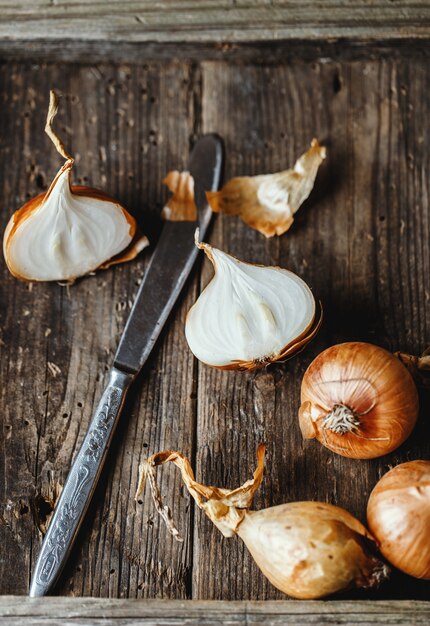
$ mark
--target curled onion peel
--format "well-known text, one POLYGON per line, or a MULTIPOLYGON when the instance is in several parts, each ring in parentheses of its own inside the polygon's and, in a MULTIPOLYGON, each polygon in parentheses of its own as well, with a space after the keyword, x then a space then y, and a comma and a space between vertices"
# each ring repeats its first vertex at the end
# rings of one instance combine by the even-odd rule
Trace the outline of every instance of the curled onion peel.
POLYGON ((148 479, 157 510, 165 521, 169 530, 178 540, 182 540, 168 508, 164 506, 155 479, 155 467, 170 462, 174 463, 180 470, 185 485, 197 504, 226 537, 236 534, 243 540, 260 569, 273 585, 285 593, 300 599, 317 599, 353 587, 375 587, 388 576, 388 569, 372 552, 374 545, 373 538, 363 525, 344 509, 328 504, 316 502, 298 502, 281 505, 258 511, 249 511, 255 493, 263 478, 265 445, 260 445, 257 452, 258 464, 253 476, 240 487, 233 490, 202 485, 196 481, 188 459, 178 452, 161 452, 144 461, 140 468, 140 477, 136 500, 140 496, 148 479))
POLYGON ((326 156, 326 149, 313 139, 310 149, 299 158, 292 169, 272 174, 249 177, 237 177, 228 181, 219 192, 206 192, 209 204, 214 212, 223 212, 227 214, 238 215, 250 226, 268 237, 276 235, 281 235, 291 227, 294 215, 301 205, 308 197, 314 185, 319 166, 326 156))
POLYGON ((197 209, 194 196, 194 179, 189 171, 180 172, 175 170, 168 173, 164 179, 163 182, 173 194, 168 200, 162 211, 162 218, 168 221, 195 221, 197 218, 197 209))
POLYGON ((308 285, 294 273, 278 267, 266 267, 245 263, 207 244, 198 242, 196 232, 196 243, 206 254, 214 266, 215 274, 187 315, 185 333, 190 349, 197 358, 208 365, 224 369, 250 370, 264 366, 272 362, 285 359, 297 353, 314 337, 320 326, 322 317, 321 311, 316 314, 316 305, 314 297, 308 285))
POLYGON ((416 460, 398 465, 383 476, 372 491, 368 502, 367 517, 369 527, 378 542, 379 548, 386 559, 396 567, 406 573, 417 578, 430 579, 430 461, 416 460))
POLYGON ((300 427, 304 438, 315 438, 331 450, 347 457, 366 459, 382 456, 394 450, 406 440, 415 425, 419 410, 417 389, 406 367, 392 354, 377 346, 359 342, 350 342, 332 346, 317 356, 305 372, 301 388, 301 405, 299 411, 300 427))
POLYGON ((3 237, 3 251, 8 268, 15 277, 30 281, 63 281, 72 282, 78 277, 134 258, 148 243, 148 239, 139 233, 135 219, 116 201, 101 191, 85 186, 71 186, 70 175, 74 161, 52 128, 52 121, 58 109, 56 94, 51 91, 50 106, 45 130, 66 162, 58 172, 47 192, 34 197, 12 215, 3 237))

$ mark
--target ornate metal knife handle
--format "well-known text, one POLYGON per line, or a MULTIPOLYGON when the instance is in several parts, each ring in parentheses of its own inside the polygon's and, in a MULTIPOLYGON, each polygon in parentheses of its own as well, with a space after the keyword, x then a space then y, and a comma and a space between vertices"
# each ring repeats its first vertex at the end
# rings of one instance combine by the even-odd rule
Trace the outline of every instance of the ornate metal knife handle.
POLYGON ((33 575, 30 590, 30 597, 45 595, 57 579, 67 558, 88 506, 97 483, 128 388, 135 375, 112 368, 110 379, 92 419, 87 433, 73 464, 57 504, 42 546, 33 575))

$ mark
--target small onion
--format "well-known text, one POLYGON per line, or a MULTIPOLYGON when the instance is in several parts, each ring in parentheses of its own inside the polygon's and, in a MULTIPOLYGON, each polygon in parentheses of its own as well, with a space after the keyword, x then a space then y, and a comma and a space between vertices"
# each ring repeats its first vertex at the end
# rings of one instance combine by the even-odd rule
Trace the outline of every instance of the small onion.
POLYGON ((155 467, 172 461, 180 470, 184 483, 197 504, 226 538, 238 534, 244 542, 261 571, 275 587, 287 594, 300 599, 317 599, 353 587, 373 588, 387 577, 389 569, 374 555, 375 544, 371 535, 361 523, 344 509, 326 503, 314 502, 298 502, 285 504, 258 511, 249 511, 255 493, 261 483, 264 466, 264 446, 258 446, 258 464, 253 477, 235 490, 206 486, 196 482, 189 460, 178 452, 161 452, 144 461, 140 468, 140 477, 136 500, 140 497, 147 479, 157 510, 176 539, 182 541, 168 508, 164 506, 155 479, 155 467))
POLYGON ((330 347, 316 357, 305 373, 301 388, 301 405, 299 411, 300 426, 304 438, 315 438, 331 450, 347 457, 366 459, 382 456, 394 450, 406 440, 416 423, 419 407, 417 389, 409 372, 397 358, 382 348, 367 343, 349 342, 330 347))
POLYGON ((346 510, 326 503, 309 501, 289 503, 258 511, 251 511, 244 517, 243 522, 236 532, 244 542, 262 572, 276 588, 293 597, 303 599, 317 599, 353 587, 369 588, 377 586, 387 576, 387 568, 368 549, 373 542, 372 538, 363 525, 346 510))
POLYGON ((417 578, 430 579, 430 461, 417 460, 398 465, 382 477, 373 490, 369 499, 367 511, 367 516, 369 527, 379 544, 380 550, 387 560, 399 569, 408 574, 417 578))

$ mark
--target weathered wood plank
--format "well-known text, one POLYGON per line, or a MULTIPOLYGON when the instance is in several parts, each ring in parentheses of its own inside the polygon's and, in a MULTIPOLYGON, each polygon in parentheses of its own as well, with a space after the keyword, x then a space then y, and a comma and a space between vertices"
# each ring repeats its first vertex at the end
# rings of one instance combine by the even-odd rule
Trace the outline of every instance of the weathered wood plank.
MULTIPOLYGON (((429 335, 428 285, 429 233, 428 177, 429 155, 423 132, 428 108, 429 65, 418 60, 329 63, 286 63, 277 67, 229 66, 219 63, 204 63, 203 130, 217 130, 225 137, 228 157, 228 176, 269 172, 290 166, 315 135, 328 145, 328 161, 323 165, 312 197, 297 215, 295 225, 283 238, 267 240, 234 218, 218 218, 210 242, 246 261, 287 267, 303 277, 323 301, 326 321, 317 339, 298 359, 254 373, 222 372, 199 364, 197 459, 197 478, 208 484, 235 487, 249 477, 255 465, 255 452, 258 442, 268 442, 267 475, 254 507, 259 508, 293 500, 322 500, 343 506, 364 521, 367 498, 379 476, 391 465, 414 458, 430 458, 426 404, 422 406, 420 425, 406 444, 391 455, 375 461, 357 461, 341 458, 314 442, 302 443, 297 421, 301 376, 313 357, 326 346, 345 340, 368 340, 393 350, 401 348, 418 353, 424 349, 429 335)), ((195 536, 193 593, 195 597, 226 600, 282 598, 260 574, 238 538, 224 539, 216 528, 197 511, 195 536)), ((392 581, 380 590, 377 597, 428 597, 429 584, 395 574, 392 581)), ((203 283, 212 272, 206 262, 203 283)))
POLYGON ((109 41, 38 39, 30 41, 24 40, 0 39, 0 59, 12 61, 29 61, 43 63, 49 62, 80 63, 87 63, 90 58, 93 64, 104 63, 108 58, 111 63, 140 63, 177 60, 200 63, 204 60, 223 60, 230 63, 281 64, 289 60, 305 60, 314 61, 319 58, 326 60, 339 61, 380 58, 416 58, 420 56, 428 59, 430 55, 430 47, 426 39, 406 38, 391 38, 379 41, 369 38, 346 40, 333 37, 329 39, 309 40, 298 39, 254 42, 176 42, 151 42, 137 43, 109 41))
POLYGON ((430 616, 430 607, 428 603, 415 601, 379 602, 363 601, 315 602, 268 601, 264 602, 244 602, 190 601, 184 602, 168 600, 128 600, 114 599, 104 600, 92 598, 81 599, 67 598, 24 599, 16 596, 0 598, 0 624, 20 624, 24 618, 27 626, 37 626, 45 624, 54 624, 95 626, 101 624, 108 624, 125 626, 141 624, 150 625, 197 624, 207 625, 263 624, 267 626, 287 624, 335 624, 369 626, 376 624, 399 626, 408 623, 419 625, 427 624, 430 616))
MULTIPOLYGON (((137 261, 82 280, 68 289, 52 284, 29 285, 15 280, 1 263, 1 411, 5 427, 2 445, 2 554, 0 576, 2 592, 26 593, 31 567, 42 539, 35 522, 43 529, 105 383, 106 374, 149 255, 145 253, 137 261), (56 376, 48 371, 50 361, 61 369, 56 376)), ((193 76, 189 66, 172 63, 164 66, 100 67, 12 65, 0 67, 2 103, 0 177, 2 193, 2 230, 14 209, 47 185, 62 162, 43 132, 49 87, 56 86, 65 93, 58 124, 77 158, 76 180, 100 187, 115 196, 134 212, 154 241, 158 227, 155 217, 167 196, 160 182, 169 168, 185 166, 190 136, 194 133, 193 76)), ((181 545, 165 536, 164 526, 158 539, 159 525, 148 496, 136 508, 132 497, 136 486, 139 460, 149 452, 170 446, 191 450, 194 426, 193 363, 183 335, 184 315, 194 295, 192 285, 163 336, 156 354, 137 383, 121 422, 106 471, 82 533, 82 540, 64 575, 60 590, 77 595, 186 597, 191 555, 189 541, 181 545)), ((180 494, 178 477, 165 475, 162 485, 172 494, 174 505, 184 520, 188 519, 187 504, 180 494)))
MULTIPOLYGON (((183 336, 185 314, 197 294, 196 274, 128 403, 111 459, 77 547, 59 588, 62 594, 133 597, 257 599, 282 598, 260 574, 238 539, 225 540, 191 505, 173 468, 160 471, 160 485, 187 540, 183 546, 173 542, 156 516, 147 493, 142 508, 133 502, 139 459, 162 448, 175 447, 195 457, 198 478, 214 484, 233 486, 248 478, 254 466, 257 442, 268 441, 267 474, 255 504, 257 508, 295 499, 321 499, 341 504, 363 519, 368 492, 389 465, 411 458, 429 458, 428 399, 423 398, 422 418, 413 436, 399 451, 376 462, 342 460, 313 442, 303 446, 297 424, 300 378, 316 352, 339 340, 366 339, 389 347, 420 352, 428 340, 429 217, 428 212, 429 151, 424 134, 428 117, 429 68, 426 59, 410 51, 409 58, 345 60, 286 58, 278 64, 172 63, 77 65, 0 64, 0 176, 2 229, 14 208, 46 186, 60 163, 42 130, 49 86, 56 85, 66 94, 58 127, 64 126, 71 147, 78 155, 76 179, 103 187, 133 209, 154 241, 158 231, 157 213, 165 196, 160 182, 167 169, 185 165, 190 136, 204 130, 221 132, 227 143, 227 176, 273 171, 290 165, 315 134, 328 145, 329 155, 311 199, 298 214, 295 225, 285 237, 268 241, 233 218, 217 218, 211 242, 246 260, 284 265, 304 276, 324 303, 327 319, 317 341, 294 361, 252 374, 220 373, 193 362, 183 336)), ((3 550, 0 565, 0 592, 25 593, 41 536, 34 523, 44 526, 98 398, 132 299, 149 255, 145 252, 138 261, 83 280, 67 291, 56 285, 34 285, 32 289, 10 277, 2 264, 0 283, 0 381, 0 412, 3 428, 0 458, 0 539, 3 550), (54 377, 47 367, 54 362, 62 372, 54 377)), ((428 598, 429 583, 397 575, 373 598, 428 598)), ((211 275, 206 262, 201 283, 211 275)))
POLYGON ((12 3, 8 0, 1 3, 0 22, 0 39, 44 40, 69 39, 126 42, 218 42, 273 41, 283 39, 363 38, 382 39, 397 37, 428 38, 430 33, 430 7, 425 0, 402 2, 401 6, 389 0, 380 0, 377 5, 367 0, 335 0, 319 3, 317 10, 313 1, 279 0, 259 2, 255 0, 236 1, 232 0, 207 0, 198 3, 187 0, 148 2, 127 1, 123 2, 51 2, 45 1, 12 3))

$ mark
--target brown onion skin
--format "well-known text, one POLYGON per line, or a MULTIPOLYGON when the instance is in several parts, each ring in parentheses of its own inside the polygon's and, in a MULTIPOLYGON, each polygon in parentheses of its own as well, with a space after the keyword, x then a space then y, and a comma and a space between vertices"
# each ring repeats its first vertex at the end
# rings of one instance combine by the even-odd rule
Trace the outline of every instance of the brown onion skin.
POLYGON ((370 496, 367 509, 367 516, 369 528, 378 542, 380 551, 389 562, 402 571, 414 577, 422 579, 430 579, 430 461, 418 460, 404 463, 395 467, 382 477, 373 490, 370 496))
POLYGON ((331 450, 343 456, 359 459, 375 458, 390 453, 405 441, 412 431, 418 416, 419 406, 417 389, 410 374, 404 365, 391 353, 375 345, 359 342, 349 342, 330 347, 317 356, 305 372, 301 389, 301 406, 299 410, 300 427, 305 438, 315 438, 331 450), (323 421, 337 404, 345 405, 359 415, 359 426, 357 430, 341 434, 323 427, 323 421))

